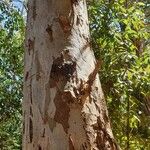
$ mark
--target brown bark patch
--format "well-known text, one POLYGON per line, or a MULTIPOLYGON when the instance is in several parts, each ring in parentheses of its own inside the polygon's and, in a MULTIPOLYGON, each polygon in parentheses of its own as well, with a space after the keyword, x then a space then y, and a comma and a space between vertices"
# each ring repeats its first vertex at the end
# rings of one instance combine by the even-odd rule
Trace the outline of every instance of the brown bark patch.
POLYGON ((65 91, 62 95, 63 99, 69 104, 74 103, 74 98, 71 93, 70 91, 65 91))
POLYGON ((76 63, 72 61, 67 61, 65 62, 62 55, 61 56, 55 59, 54 59, 50 75, 51 80, 50 81, 50 86, 51 88, 56 86, 56 83, 61 79, 63 79, 65 81, 69 80, 72 76, 76 69, 76 63))
POLYGON ((68 121, 69 119, 69 115, 70 109, 67 103, 68 102, 65 102, 62 98, 62 93, 59 92, 58 91, 54 100, 55 106, 56 106, 56 110, 54 118, 55 121, 61 124, 62 124, 63 127, 65 132, 67 133, 68 131, 69 125, 68 121))
POLYGON ((78 4, 78 0, 71 0, 71 4, 73 4, 77 5, 78 4))
POLYGON ((71 31, 71 27, 70 22, 68 18, 68 17, 60 15, 58 19, 59 19, 59 23, 64 33, 69 33, 67 32, 71 31))
POLYGON ((110 149, 115 150, 120 150, 119 146, 118 146, 116 141, 115 140, 110 134, 107 130, 105 126, 106 126, 107 123, 106 122, 104 123, 99 119, 101 118, 98 118, 97 122, 98 121, 96 125, 97 129, 97 136, 96 140, 98 148, 101 148, 103 150, 112 148, 110 149))

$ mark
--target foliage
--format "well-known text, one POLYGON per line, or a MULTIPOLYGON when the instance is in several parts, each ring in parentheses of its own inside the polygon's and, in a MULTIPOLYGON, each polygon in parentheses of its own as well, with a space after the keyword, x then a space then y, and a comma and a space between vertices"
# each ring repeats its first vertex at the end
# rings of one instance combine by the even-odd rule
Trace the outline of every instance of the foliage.
POLYGON ((150 149, 150 118, 149 120, 150 113, 149 109, 146 109, 146 107, 150 108, 150 105, 148 105, 148 101, 150 101, 149 93, 150 85, 150 66, 147 65, 150 63, 150 55, 148 38, 149 34, 147 32, 145 24, 145 20, 149 18, 145 18, 144 9, 146 4, 142 2, 135 2, 129 3, 128 1, 122 0, 110 1, 98 0, 93 2, 89 4, 90 25, 92 37, 92 42, 93 48, 98 59, 102 60, 102 67, 100 71, 100 78, 102 82, 102 86, 106 97, 109 108, 109 111, 115 136, 122 148, 125 149, 139 150, 144 149, 150 149))
POLYGON ((23 49, 24 21, 18 9, 14 7, 11 3, 7 3, 4 1, 0 1, 0 115, 1 113, 0 120, 0 149, 3 150, 15 150, 20 149, 21 141, 21 108, 22 88, 22 71, 23 65, 22 61, 23 55, 23 49))

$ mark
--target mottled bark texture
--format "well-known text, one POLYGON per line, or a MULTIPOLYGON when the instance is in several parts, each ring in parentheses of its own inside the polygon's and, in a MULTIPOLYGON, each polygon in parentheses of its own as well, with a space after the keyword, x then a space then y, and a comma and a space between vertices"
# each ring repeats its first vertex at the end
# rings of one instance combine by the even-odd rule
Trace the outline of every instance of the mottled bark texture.
POLYGON ((111 130, 106 105, 100 83, 98 74, 99 64, 95 59, 93 52, 90 47, 88 20, 87 9, 85 0, 29 0, 28 5, 28 11, 26 37, 25 65, 24 74, 24 89, 23 112, 24 118, 23 141, 23 150, 114 150, 118 149, 111 130))

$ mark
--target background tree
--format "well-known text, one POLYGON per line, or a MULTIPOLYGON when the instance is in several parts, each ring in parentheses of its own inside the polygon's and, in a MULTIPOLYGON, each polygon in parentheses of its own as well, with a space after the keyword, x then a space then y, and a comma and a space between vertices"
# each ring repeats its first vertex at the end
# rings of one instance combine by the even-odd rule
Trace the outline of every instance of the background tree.
POLYGON ((21 14, 19 10, 12 5, 11 3, 7 3, 6 1, 0 1, 0 149, 5 150, 20 149, 21 145, 21 117, 21 102, 20 104, 22 97, 22 69, 23 63, 22 59, 23 53, 24 25, 24 21, 21 14))

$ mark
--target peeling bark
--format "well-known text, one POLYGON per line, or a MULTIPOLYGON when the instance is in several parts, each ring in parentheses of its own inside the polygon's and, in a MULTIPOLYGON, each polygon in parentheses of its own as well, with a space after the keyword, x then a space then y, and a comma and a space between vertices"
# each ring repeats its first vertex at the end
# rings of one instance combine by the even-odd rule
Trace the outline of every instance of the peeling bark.
POLYGON ((24 98, 23 103, 24 121, 23 144, 23 150, 117 150, 119 149, 114 139, 111 129, 107 111, 106 105, 100 83, 98 73, 100 66, 100 62, 97 62, 91 49, 90 44, 87 9, 85 0, 62 0, 64 1, 56 0, 29 0, 28 5, 28 12, 26 38, 25 64, 24 75, 24 98))

